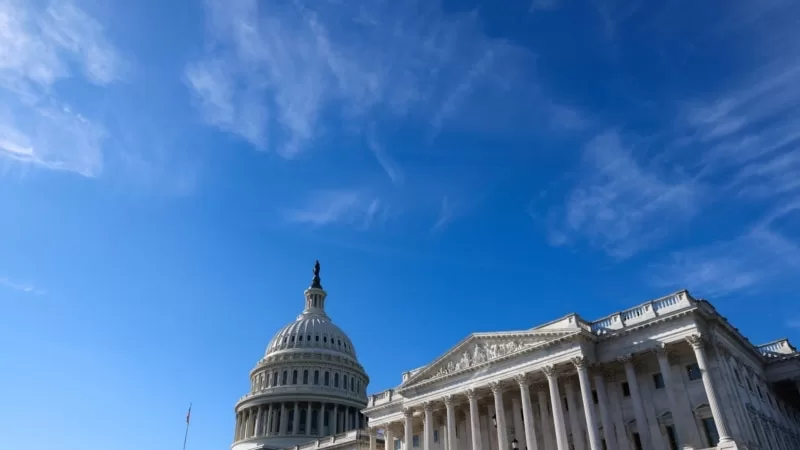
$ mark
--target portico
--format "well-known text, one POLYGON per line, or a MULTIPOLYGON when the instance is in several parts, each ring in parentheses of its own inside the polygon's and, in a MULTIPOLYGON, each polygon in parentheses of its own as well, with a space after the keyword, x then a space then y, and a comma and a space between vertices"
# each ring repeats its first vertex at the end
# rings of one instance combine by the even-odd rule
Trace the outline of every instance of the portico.
MULTIPOLYGON (((592 323, 574 315, 525 331, 472 334, 428 366, 405 373, 401 386, 373 396, 364 411, 374 432, 382 429, 386 449, 423 450, 567 450, 712 448, 729 449, 757 439, 729 404, 733 400, 725 386, 715 348, 728 342, 727 331, 709 321, 700 309, 704 307, 684 291, 592 323)), ((796 415, 790 432, 798 438, 796 415)))

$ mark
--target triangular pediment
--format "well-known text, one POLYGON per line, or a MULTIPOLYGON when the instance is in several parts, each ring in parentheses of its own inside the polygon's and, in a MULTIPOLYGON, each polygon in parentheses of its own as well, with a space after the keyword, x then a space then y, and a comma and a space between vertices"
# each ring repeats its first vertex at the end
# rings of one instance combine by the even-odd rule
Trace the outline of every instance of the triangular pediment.
POLYGON ((579 334, 576 329, 566 329, 562 330, 530 331, 482 333, 473 333, 440 357, 427 366, 417 371, 401 385, 400 389, 412 386, 420 382, 433 380, 468 371, 493 361, 507 358, 516 354, 524 352, 570 335, 579 334))

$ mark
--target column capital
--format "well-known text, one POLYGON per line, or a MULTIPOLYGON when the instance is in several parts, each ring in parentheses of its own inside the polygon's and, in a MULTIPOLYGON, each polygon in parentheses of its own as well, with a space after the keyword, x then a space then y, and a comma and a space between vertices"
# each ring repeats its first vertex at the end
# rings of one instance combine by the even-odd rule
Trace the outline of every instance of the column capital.
POLYGON ((414 412, 413 408, 408 407, 404 407, 403 410, 403 414, 406 418, 410 418, 409 419, 413 417, 414 412))
POLYGON ((626 365, 628 364, 632 364, 633 359, 633 355, 629 353, 624 355, 617 358, 617 361, 621 363, 626 365))
POLYGON ((371 438, 377 437, 378 433, 378 427, 368 427, 368 433, 371 438))
POLYGON ((423 402, 422 404, 422 408, 425 413, 427 414, 431 412, 432 410, 432 406, 433 406, 431 402, 423 402))
POLYGON ((471 388, 465 391, 465 393, 469 400, 472 400, 477 398, 477 393, 475 389, 471 388))
POLYGON ((527 373, 519 373, 514 376, 515 381, 519 384, 520 388, 527 387, 529 386, 530 382, 529 378, 527 373))
POLYGON ((666 344, 662 343, 655 347, 650 350, 658 356, 668 356, 669 352, 667 348, 666 344))
POLYGON ((693 334, 685 338, 686 342, 687 342, 695 349, 701 349, 704 344, 705 340, 701 335, 697 334, 693 334))
POLYGON ((452 407, 454 404, 454 396, 452 395, 445 395, 443 398, 443 399, 445 405, 448 409, 452 407))
POLYGON ((580 370, 582 369, 586 369, 588 365, 588 363, 585 357, 583 356, 572 357, 571 360, 572 364, 575 365, 576 368, 580 370))
POLYGON ((489 386, 493 393, 495 394, 499 393, 503 391, 503 389, 499 382, 498 382, 494 381, 496 382, 491 382, 489 386))
POLYGON ((548 379, 552 378, 557 377, 558 373, 554 365, 548 365, 544 367, 543 366, 542 371, 548 379))

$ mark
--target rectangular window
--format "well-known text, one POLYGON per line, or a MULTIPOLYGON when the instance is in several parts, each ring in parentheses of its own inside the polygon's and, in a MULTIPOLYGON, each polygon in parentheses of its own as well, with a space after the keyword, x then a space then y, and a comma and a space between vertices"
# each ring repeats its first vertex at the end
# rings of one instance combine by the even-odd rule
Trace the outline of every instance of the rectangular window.
POLYGON ((287 371, 283 371, 282 380, 282 385, 286 385, 288 381, 288 373, 287 371))
POLYGON ((698 380, 702 377, 698 364, 694 363, 693 363, 686 366, 687 374, 690 381, 698 380))
POLYGON ((309 374, 308 370, 304 370, 303 375, 303 384, 308 384, 309 380, 309 374))
POLYGON ((297 384, 298 380, 298 372, 297 370, 293 370, 292 379, 292 384, 297 384))
POLYGON ((632 433, 633 441, 635 450, 643 450, 643 448, 641 440, 639 433, 632 433))
POLYGON ((317 370, 315 370, 314 375, 314 384, 317 385, 319 384, 319 371, 317 370))
POLYGON ((414 435, 412 439, 412 447, 417 448, 419 447, 419 437, 418 435, 414 435))
POLYGON ((665 427, 665 428, 668 440, 669 450, 679 450, 678 445, 677 439, 673 426, 668 426, 665 427))
POLYGON ((655 389, 661 389, 665 387, 663 377, 661 373, 655 373, 657 374, 653 374, 653 380, 655 389))
POLYGON ((622 388, 623 396, 626 397, 630 397, 630 388, 628 382, 622 382, 621 386, 622 388))
POLYGON ((715 423, 711 417, 702 419, 702 423, 703 429, 709 445, 716 445, 719 441, 719 437, 715 423))
POLYGON ((329 386, 329 372, 326 371, 324 375, 324 384, 325 386, 329 386))

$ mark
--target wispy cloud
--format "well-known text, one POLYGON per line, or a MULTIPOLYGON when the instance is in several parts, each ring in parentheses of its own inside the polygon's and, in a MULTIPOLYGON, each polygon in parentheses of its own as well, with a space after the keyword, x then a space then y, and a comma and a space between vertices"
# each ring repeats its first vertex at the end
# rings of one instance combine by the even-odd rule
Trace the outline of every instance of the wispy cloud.
POLYGON ((456 210, 454 205, 446 195, 442 199, 440 208, 438 214, 437 218, 432 228, 432 231, 439 231, 444 229, 454 218, 454 214, 456 210))
POLYGON ((307 201, 304 207, 285 211, 285 219, 290 222, 307 224, 315 226, 336 225, 354 226, 361 229, 367 229, 387 219, 388 209, 378 197, 370 194, 364 190, 352 189, 340 189, 338 190, 319 190, 314 192, 307 201))
POLYGON ((45 291, 31 284, 23 283, 16 282, 4 276, 0 276, 0 286, 9 289, 27 294, 42 295, 46 293, 45 291))
POLYGON ((658 242, 673 224, 684 223, 694 217, 701 197, 701 188, 693 179, 675 174, 666 176, 654 166, 649 167, 634 157, 633 149, 624 142, 619 132, 610 130, 595 137, 585 146, 577 184, 568 193, 564 207, 550 212, 549 223, 552 244, 561 245, 581 239, 619 259, 626 258, 658 242))
POLYGON ((102 127, 59 100, 55 93, 55 84, 62 79, 77 77, 93 85, 101 86, 118 79, 124 67, 124 63, 106 39, 99 23, 70 2, 53 2, 43 9, 39 9, 34 2, 0 0, 0 101, 0 157, 52 169, 73 171, 86 176, 96 175, 102 168, 102 143, 104 135, 102 127))
MULTIPOLYGON (((485 34, 476 14, 445 14, 436 2, 322 1, 316 2, 265 3, 254 0, 208 0, 209 50, 203 59, 188 65, 186 79, 206 121, 261 148, 273 149, 289 158, 313 145, 318 137, 329 135, 331 119, 338 128, 360 133, 366 128, 360 125, 365 119, 413 119, 415 123, 427 123, 434 134, 449 124, 468 122, 471 129, 487 128, 486 108, 494 109, 495 125, 505 126, 504 111, 540 104, 522 94, 538 95, 529 51, 485 34)), ((401 178, 385 151, 376 151, 375 136, 368 139, 385 172, 396 182, 401 178)))

